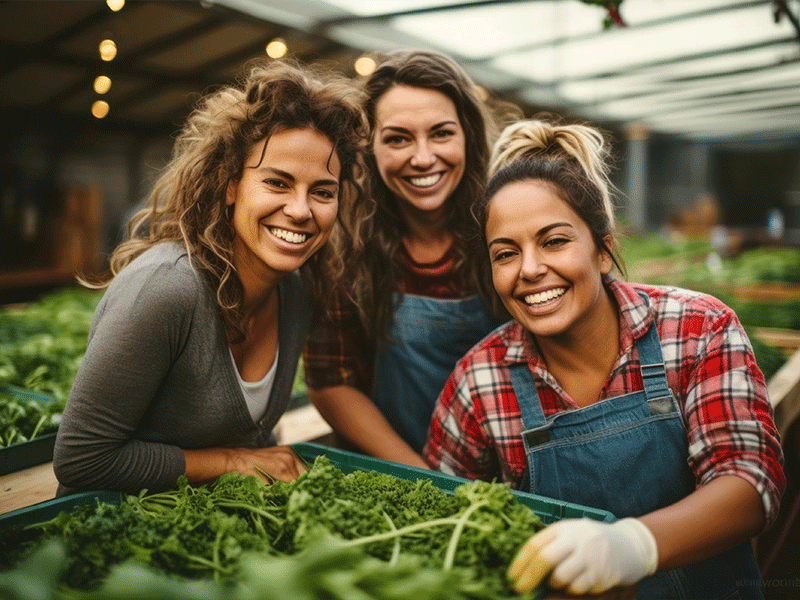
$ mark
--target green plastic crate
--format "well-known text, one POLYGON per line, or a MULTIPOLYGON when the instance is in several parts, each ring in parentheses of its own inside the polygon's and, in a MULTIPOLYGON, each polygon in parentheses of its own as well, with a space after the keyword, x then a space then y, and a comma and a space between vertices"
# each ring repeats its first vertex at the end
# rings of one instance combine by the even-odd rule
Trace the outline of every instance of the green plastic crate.
MULTIPOLYGON (((400 479, 415 481, 419 479, 429 479, 439 489, 452 493, 456 487, 468 481, 459 477, 370 457, 357 453, 335 449, 315 443, 299 443, 291 446, 299 456, 308 462, 312 462, 320 454, 326 455, 334 465, 347 474, 356 470, 377 472, 394 476, 400 479)), ((608 522, 616 521, 616 517, 608 511, 579 505, 523 492, 512 490, 519 502, 531 509, 540 517, 546 525, 564 518, 577 518, 586 517, 597 521, 608 522)))
MULTIPOLYGON (((378 459, 313 443, 299 443, 292 446, 299 456, 307 462, 312 462, 318 455, 325 454, 334 465, 345 473, 356 471, 374 471, 406 480, 428 479, 441 490, 451 493, 467 479, 378 459)), ((117 492, 98 491, 79 493, 30 506, 0 516, 0 536, 6 527, 22 526, 55 518, 60 512, 82 504, 98 501, 119 505, 125 495, 117 492)), ((512 491, 518 500, 533 511, 547 524, 563 518, 575 518, 586 517, 598 521, 611 522, 617 519, 609 512, 518 491, 512 491)), ((539 600, 544 592, 540 592, 535 598, 539 600)))
POLYGON ((22 526, 51 520, 64 511, 68 511, 77 506, 93 502, 96 500, 102 503, 119 504, 124 495, 118 492, 102 491, 88 491, 73 494, 60 498, 56 498, 25 507, 0 515, 0 532, 7 527, 22 526))
MULTIPOLYGON (((326 455, 334 465, 345 473, 356 471, 374 471, 406 480, 428 479, 441 490, 452 493, 455 488, 468 480, 462 478, 370 457, 356 453, 332 448, 314 443, 299 443, 292 446, 299 456, 307 462, 312 462, 320 454, 326 455)), ((71 495, 47 501, 0 515, 0 529, 10 525, 28 524, 51 519, 64 510, 68 510, 78 505, 96 500, 118 504, 122 496, 119 492, 91 491, 71 495)), ((617 520, 610 512, 513 490, 514 494, 520 502, 531 509, 547 524, 565 518, 578 518, 585 517, 604 522, 612 522, 617 520)))
MULTIPOLYGON (((0 476, 51 461, 57 433, 53 432, 36 437, 32 440, 0 448, 0 476)), ((55 397, 45 394, 35 392, 14 386, 1 384, 0 391, 12 394, 24 400, 35 402, 50 402, 55 401, 55 397)))

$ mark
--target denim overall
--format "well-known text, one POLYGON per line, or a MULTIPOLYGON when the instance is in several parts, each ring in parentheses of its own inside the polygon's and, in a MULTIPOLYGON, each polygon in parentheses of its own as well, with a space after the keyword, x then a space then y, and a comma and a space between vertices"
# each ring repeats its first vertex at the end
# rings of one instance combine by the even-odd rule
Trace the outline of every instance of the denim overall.
MULTIPOLYGON (((644 337, 637 342, 645 390, 603 400, 580 409, 563 412, 545 418, 531 371, 526 363, 513 365, 511 369, 512 382, 522 413, 523 432, 522 437, 527 457, 530 492, 556 499, 609 511, 617 517, 637 517, 674 503, 695 490, 694 477, 687 463, 688 449, 686 435, 677 403, 667 383, 657 328, 654 322, 644 337)), ((744 543, 714 557, 675 570, 659 572, 638 583, 637 598, 643 600, 720 600, 734 599, 763 600, 760 573, 749 542, 744 543)))
POLYGON ((427 439, 427 433, 436 400, 459 359, 474 345, 499 324, 492 319, 479 296, 472 296, 462 299, 441 299, 405 294, 394 316, 394 322, 389 334, 390 341, 379 353, 376 363, 375 386, 372 396, 374 402, 395 430, 415 451, 420 453, 427 439))

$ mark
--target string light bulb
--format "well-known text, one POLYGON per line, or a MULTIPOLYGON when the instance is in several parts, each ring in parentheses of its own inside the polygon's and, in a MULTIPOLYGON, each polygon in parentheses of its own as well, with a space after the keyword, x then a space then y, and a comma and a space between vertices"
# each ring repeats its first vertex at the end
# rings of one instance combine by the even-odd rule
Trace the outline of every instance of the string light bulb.
POLYGON ((102 119, 106 117, 109 112, 109 104, 102 100, 98 100, 93 103, 91 108, 91 112, 94 117, 98 119, 102 119))
POLYGON ((281 38, 274 38, 266 47, 266 52, 269 57, 275 59, 281 58, 286 55, 288 51, 288 47, 285 41, 281 38))
POLYGON ((356 72, 361 76, 365 77, 371 75, 375 70, 377 65, 374 59, 370 57, 366 56, 362 56, 355 60, 354 67, 356 72))
POLYGON ((123 8, 125 4, 125 0, 106 0, 107 5, 113 12, 117 12, 123 8))
POLYGON ((93 88, 96 93, 101 94, 105 94, 110 90, 112 82, 110 78, 104 75, 96 77, 94 81, 93 88))
POLYGON ((99 43, 99 53, 102 60, 107 62, 112 61, 116 57, 117 53, 117 47, 114 41, 110 39, 105 39, 99 43))

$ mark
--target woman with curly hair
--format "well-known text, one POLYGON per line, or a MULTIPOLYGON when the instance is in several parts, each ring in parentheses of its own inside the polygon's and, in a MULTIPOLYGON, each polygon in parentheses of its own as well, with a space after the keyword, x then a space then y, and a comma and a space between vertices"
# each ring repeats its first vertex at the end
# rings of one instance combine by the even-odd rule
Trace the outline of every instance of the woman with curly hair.
POLYGON ((273 447, 272 429, 288 406, 292 384, 314 305, 333 292, 345 266, 328 238, 342 234, 337 221, 359 195, 362 154, 367 132, 359 91, 342 76, 287 61, 254 65, 240 85, 227 86, 205 97, 178 135, 171 160, 149 197, 149 206, 131 219, 128 238, 112 254, 110 279, 96 286, 106 290, 94 316, 88 346, 66 405, 54 452, 54 470, 62 486, 60 492, 88 489, 132 491, 171 488, 182 474, 192 482, 203 482, 230 470, 291 480, 304 468, 289 447, 273 447))
POLYGON ((498 324, 476 292, 492 285, 485 270, 480 269, 473 239, 478 233, 470 216, 470 207, 480 195, 485 179, 493 122, 475 84, 451 58, 426 51, 400 51, 389 55, 365 82, 365 107, 371 130, 371 151, 368 156, 370 202, 360 205, 347 218, 348 230, 356 244, 349 270, 350 284, 344 295, 334 299, 334 318, 315 327, 303 356, 309 397, 345 444, 375 457, 425 467, 419 453, 424 443, 434 402, 451 370, 464 352, 498 324))

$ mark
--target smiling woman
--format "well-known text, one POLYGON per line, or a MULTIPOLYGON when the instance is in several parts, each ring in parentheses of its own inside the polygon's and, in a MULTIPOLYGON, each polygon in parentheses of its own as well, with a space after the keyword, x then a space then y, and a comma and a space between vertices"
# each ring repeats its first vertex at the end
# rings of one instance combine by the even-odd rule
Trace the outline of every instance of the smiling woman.
POLYGON ((426 438, 434 402, 452 368, 465 351, 500 322, 476 292, 490 285, 488 271, 478 268, 478 254, 472 250, 478 233, 469 211, 483 187, 494 123, 473 82, 452 59, 430 51, 394 52, 367 78, 365 107, 371 128, 369 203, 363 203, 345 215, 354 243, 350 256, 348 289, 330 300, 332 318, 319 324, 310 338, 303 358, 310 399, 346 445, 380 458, 426 467, 419 453, 426 438))
POLYGON ((326 136, 312 128, 278 131, 263 143, 255 144, 246 158, 241 179, 230 182, 226 193, 226 204, 233 209, 232 223, 236 234, 233 244, 234 264, 241 279, 254 279, 253 285, 273 286, 280 277, 301 267, 307 259, 323 246, 329 237, 338 213, 338 192, 341 167, 332 143, 326 136))
POLYGON ((305 469, 290 448, 273 446, 272 429, 289 404, 291 388, 314 304, 334 292, 344 268, 343 257, 326 243, 339 229, 339 207, 349 210, 357 195, 366 129, 359 93, 344 77, 291 62, 256 63, 240 86, 223 88, 205 98, 189 118, 175 145, 173 158, 151 193, 149 207, 133 217, 128 230, 133 233, 111 256, 112 277, 94 287, 107 288, 95 314, 87 350, 65 408, 54 451, 54 470, 65 491, 97 488, 133 492, 171 488, 183 474, 196 483, 233 471, 290 481, 305 469))
POLYGON ((604 140, 599 131, 587 126, 525 120, 506 129, 495 146, 491 178, 476 210, 497 295, 515 319, 488 335, 461 359, 437 401, 424 454, 429 463, 448 473, 472 478, 501 479, 532 493, 609 511, 621 520, 608 525, 567 518, 529 538, 508 571, 517 590, 526 593, 544 581, 571 594, 597 594, 619 586, 637 585, 637 597, 650 599, 763 599, 750 540, 774 520, 785 483, 781 448, 763 378, 746 335, 734 312, 715 298, 692 291, 624 282, 614 275, 614 226, 604 140))

